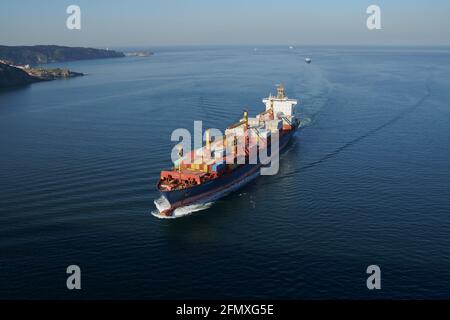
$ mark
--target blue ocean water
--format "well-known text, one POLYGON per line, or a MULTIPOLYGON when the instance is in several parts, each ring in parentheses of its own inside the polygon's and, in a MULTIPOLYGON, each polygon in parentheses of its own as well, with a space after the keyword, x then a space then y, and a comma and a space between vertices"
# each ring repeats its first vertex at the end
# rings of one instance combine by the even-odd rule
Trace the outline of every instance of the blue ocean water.
POLYGON ((84 77, 34 84, 30 87, 0 91, 0 298, 423 298, 450 298, 450 49, 442 47, 298 47, 291 49, 287 47, 200 47, 158 48, 154 56, 71 62, 62 66, 86 73, 84 77), (276 83, 284 83, 288 97, 300 99, 297 111, 303 125, 286 154, 282 157, 279 175, 260 177, 240 191, 218 201, 209 208, 179 219, 163 220, 151 216, 158 195, 155 186, 160 170, 170 166, 171 132, 180 127, 193 130, 193 120, 203 120, 205 127, 223 128, 239 118, 244 107, 254 114, 263 109, 262 98, 274 92, 276 83), (66 290, 66 266, 78 264, 82 271, 82 291, 66 290), (381 290, 369 291, 366 286, 366 267, 373 264, 381 267, 381 290), (311 65, 304 62, 306 56, 312 57, 311 65))

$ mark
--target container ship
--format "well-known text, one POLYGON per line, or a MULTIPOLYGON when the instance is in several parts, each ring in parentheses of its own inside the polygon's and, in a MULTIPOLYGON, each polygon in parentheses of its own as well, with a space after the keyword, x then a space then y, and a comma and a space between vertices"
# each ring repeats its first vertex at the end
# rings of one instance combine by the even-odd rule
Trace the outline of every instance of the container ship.
POLYGON ((178 149, 178 158, 171 169, 161 171, 157 187, 162 196, 155 203, 160 216, 170 217, 174 215, 174 210, 185 206, 212 202, 240 188, 260 175, 262 164, 260 157, 262 151, 271 158, 277 151, 280 155, 285 149, 297 129, 299 122, 294 113, 297 100, 287 98, 283 85, 277 85, 277 96, 270 95, 261 101, 265 104, 265 110, 254 117, 249 117, 246 110, 241 120, 225 129, 225 134, 212 140, 207 129, 205 135, 205 145, 185 154, 181 148, 178 149), (273 140, 275 137, 279 140, 275 151, 273 140), (256 161, 250 161, 250 156, 257 154, 256 161), (236 137, 243 133, 243 140, 236 137))

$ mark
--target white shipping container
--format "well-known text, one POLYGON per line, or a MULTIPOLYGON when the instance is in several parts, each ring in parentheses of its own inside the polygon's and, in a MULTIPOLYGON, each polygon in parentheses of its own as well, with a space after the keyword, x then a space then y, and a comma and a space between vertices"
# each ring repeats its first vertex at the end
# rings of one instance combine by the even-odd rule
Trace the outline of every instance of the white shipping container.
POLYGON ((267 140, 269 136, 270 138, 271 133, 269 130, 263 129, 259 129, 251 132, 251 134, 250 138, 253 139, 262 139, 267 140))
POLYGON ((275 119, 273 120, 267 121, 265 122, 266 128, 267 129, 272 131, 279 130, 282 128, 282 120, 275 119))
POLYGON ((259 119, 255 117, 250 117, 249 116, 248 121, 249 126, 253 126, 252 127, 260 125, 259 124, 259 119))
POLYGON ((239 126, 235 128, 227 129, 225 130, 225 134, 226 136, 234 134, 235 135, 239 136, 243 136, 244 132, 244 128, 243 126, 239 126))
POLYGON ((268 139, 271 135, 271 131, 263 129, 261 130, 259 130, 260 137, 266 139, 268 139))

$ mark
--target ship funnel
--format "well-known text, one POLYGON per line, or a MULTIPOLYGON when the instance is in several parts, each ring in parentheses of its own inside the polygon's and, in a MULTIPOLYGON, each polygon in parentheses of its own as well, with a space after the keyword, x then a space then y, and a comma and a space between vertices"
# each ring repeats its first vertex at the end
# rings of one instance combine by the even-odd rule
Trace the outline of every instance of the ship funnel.
POLYGON ((277 99, 281 99, 285 98, 285 94, 284 87, 282 84, 278 84, 280 85, 277 85, 277 99))

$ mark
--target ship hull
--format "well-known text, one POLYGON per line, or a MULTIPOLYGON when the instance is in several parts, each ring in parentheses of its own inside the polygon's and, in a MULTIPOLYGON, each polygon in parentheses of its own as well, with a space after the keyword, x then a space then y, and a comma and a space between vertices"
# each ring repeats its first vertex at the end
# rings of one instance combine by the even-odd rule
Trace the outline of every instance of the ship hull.
MULTIPOLYGON (((170 216, 176 208, 197 203, 207 203, 218 199, 230 193, 239 189, 260 175, 261 164, 244 164, 241 165, 230 173, 218 178, 187 189, 167 191, 160 191, 161 195, 170 203, 170 207, 160 211, 161 214, 170 216)), ((292 130, 283 135, 280 139, 279 144, 280 155, 286 148, 296 130, 292 130)))

